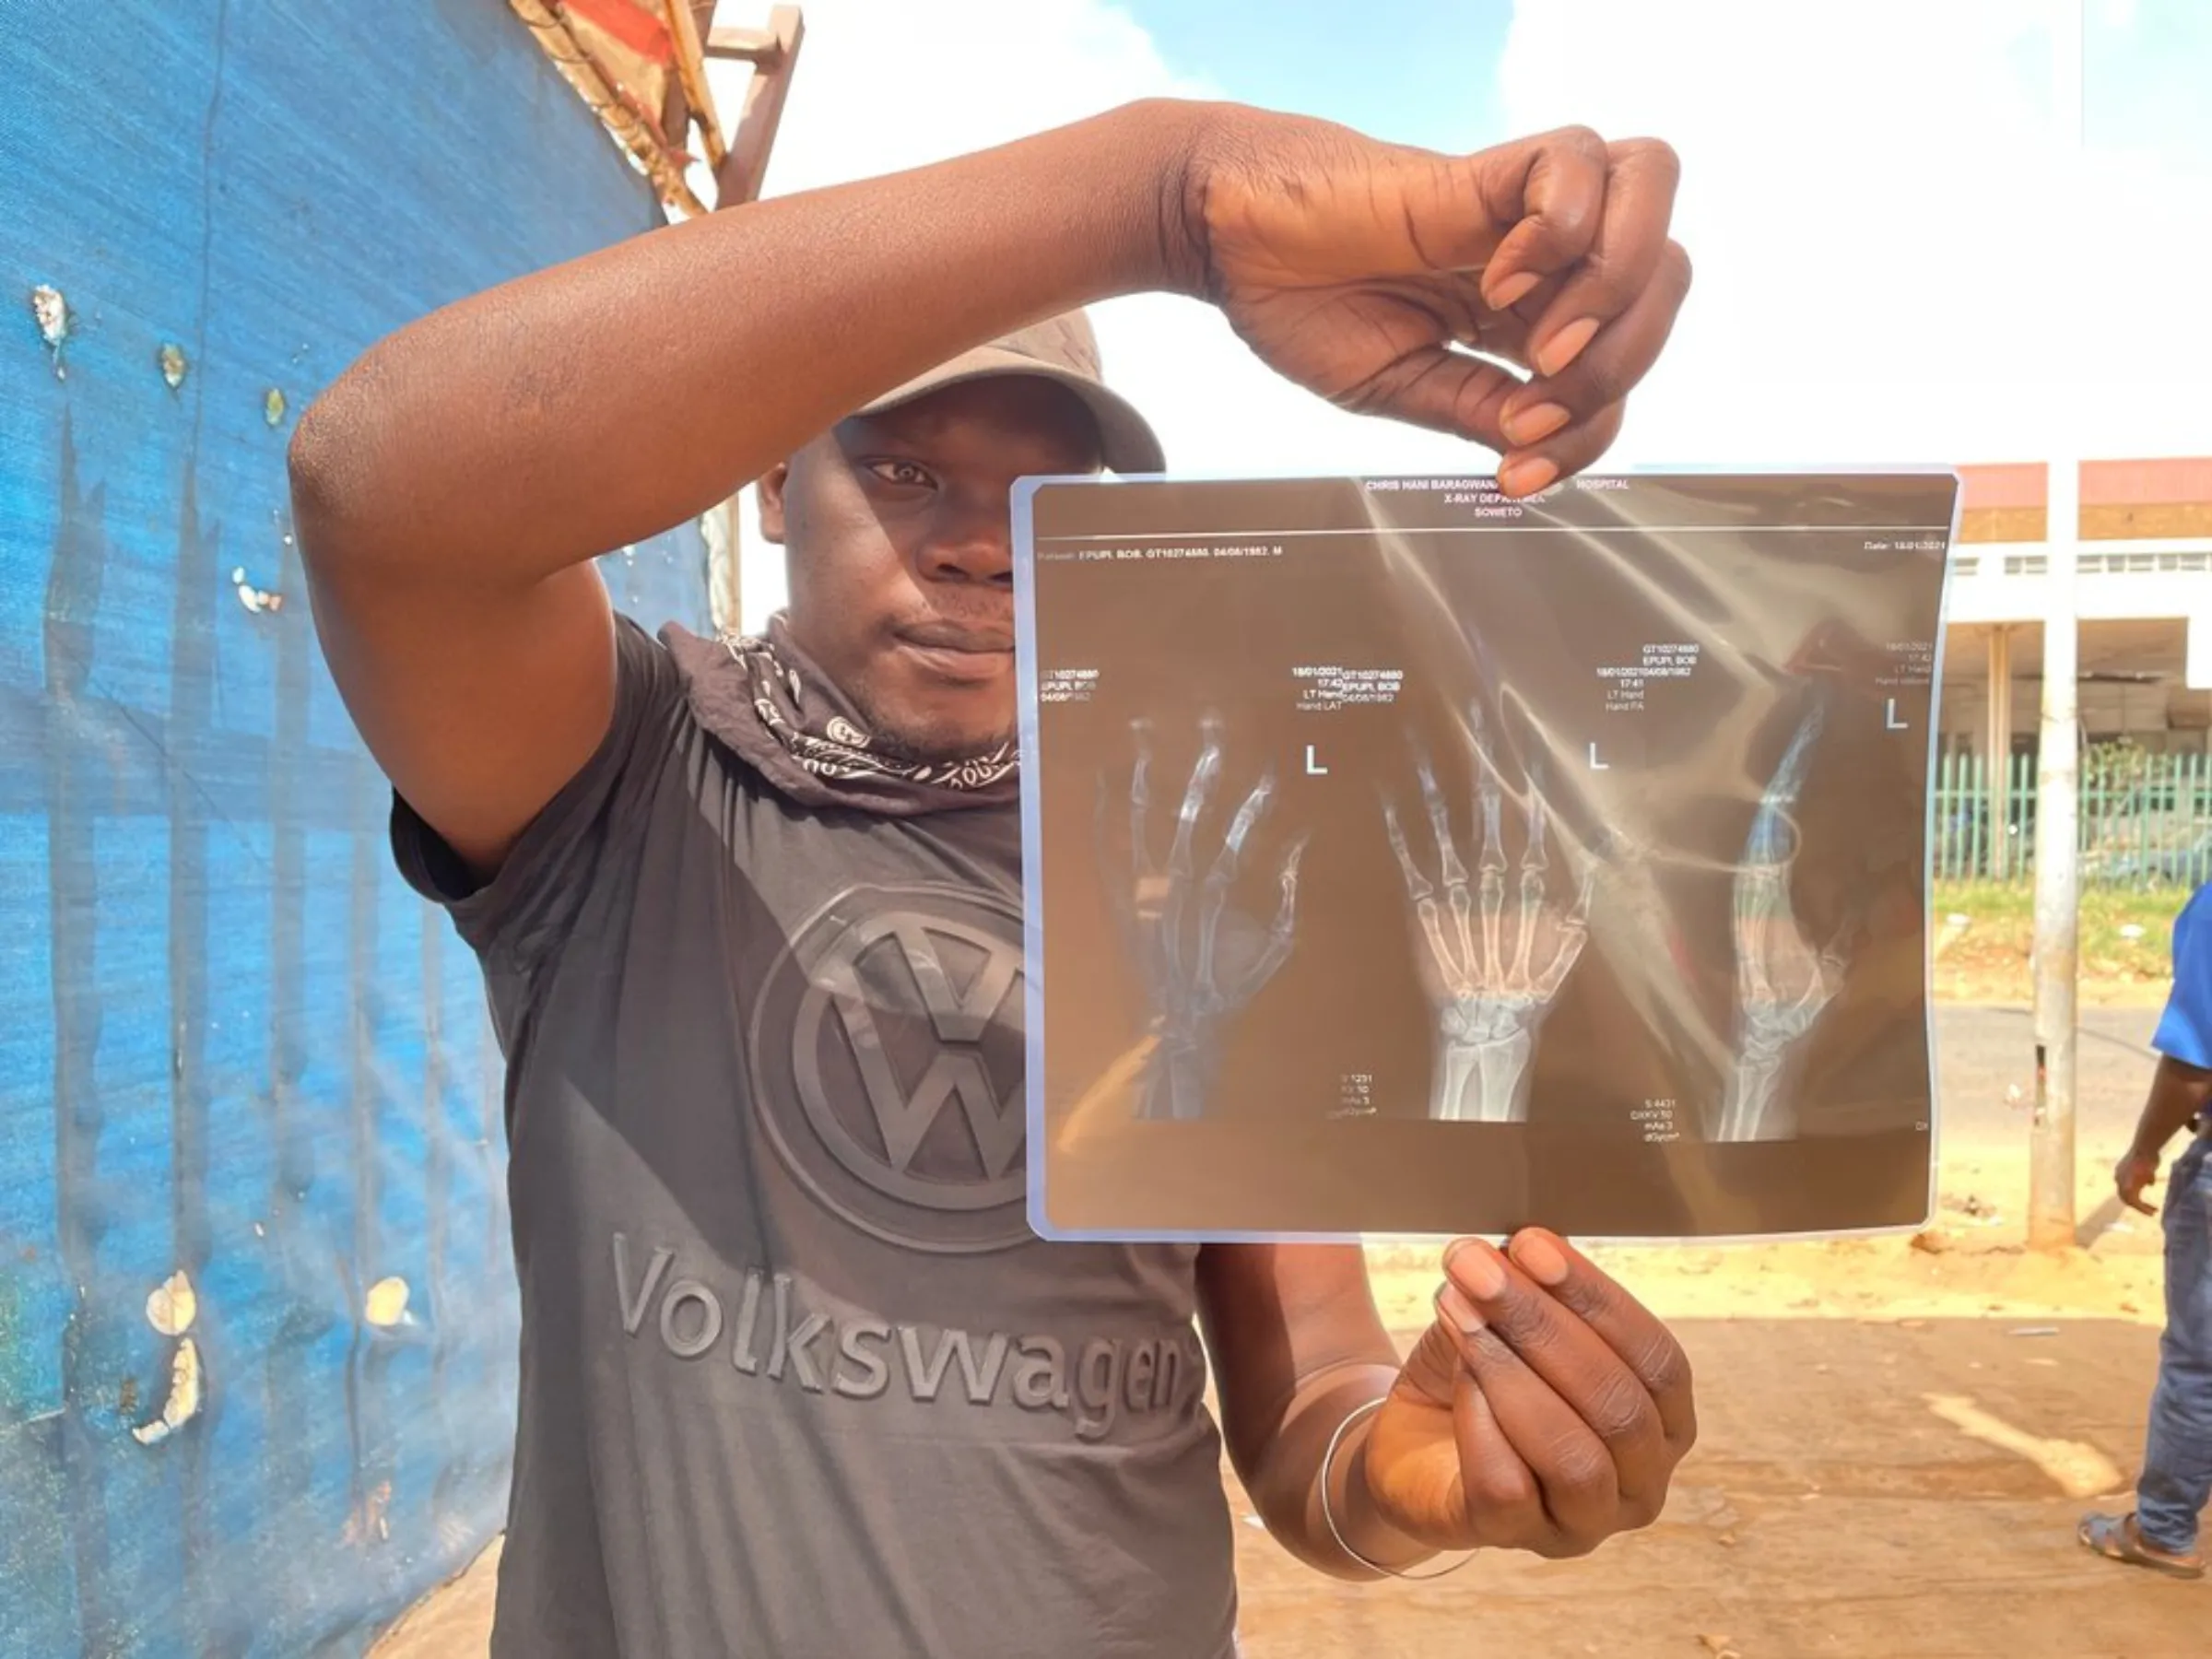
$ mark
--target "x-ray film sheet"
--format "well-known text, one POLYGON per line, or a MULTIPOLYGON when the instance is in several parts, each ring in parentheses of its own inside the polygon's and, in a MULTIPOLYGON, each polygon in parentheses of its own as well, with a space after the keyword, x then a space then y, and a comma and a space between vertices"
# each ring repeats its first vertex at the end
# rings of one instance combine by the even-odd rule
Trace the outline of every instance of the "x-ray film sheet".
POLYGON ((1935 1109, 1926 988, 1927 817, 1946 561, 1956 522, 1957 477, 1936 471, 1807 476, 1741 474, 1581 477, 1518 504, 1485 478, 1025 481, 1015 497, 1025 792, 1030 1207, 1045 1237, 1314 1238, 1504 1230, 1534 1221, 1589 1238, 1735 1237, 1908 1228, 1929 1214, 1935 1109))

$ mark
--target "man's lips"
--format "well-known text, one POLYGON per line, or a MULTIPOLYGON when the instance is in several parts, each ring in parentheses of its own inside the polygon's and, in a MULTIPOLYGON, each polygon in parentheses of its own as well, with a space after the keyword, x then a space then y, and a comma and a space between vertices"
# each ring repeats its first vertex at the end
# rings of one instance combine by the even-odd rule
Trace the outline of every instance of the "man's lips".
POLYGON ((895 636, 909 656, 938 678, 979 683, 998 678, 1010 667, 1013 650, 1012 637, 1005 630, 970 627, 946 622, 930 622, 899 629, 895 636))
POLYGON ((1010 630, 940 620, 906 626, 896 630, 900 639, 911 644, 944 650, 983 654, 1010 653, 1015 645, 1010 630))

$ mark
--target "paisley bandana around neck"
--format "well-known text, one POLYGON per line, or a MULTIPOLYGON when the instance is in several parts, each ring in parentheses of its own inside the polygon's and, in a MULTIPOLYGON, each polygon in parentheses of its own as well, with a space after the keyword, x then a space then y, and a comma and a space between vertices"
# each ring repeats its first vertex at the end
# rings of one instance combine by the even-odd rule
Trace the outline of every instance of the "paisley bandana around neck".
POLYGON ((846 714, 824 706, 827 700, 809 679, 778 615, 764 636, 724 637, 722 643, 747 677, 753 710, 765 732, 807 773, 835 782, 903 782, 923 789, 968 793, 991 792, 1014 784, 1019 760, 1017 747, 1010 740, 979 755, 949 760, 918 761, 888 756, 873 749, 868 733, 846 714))

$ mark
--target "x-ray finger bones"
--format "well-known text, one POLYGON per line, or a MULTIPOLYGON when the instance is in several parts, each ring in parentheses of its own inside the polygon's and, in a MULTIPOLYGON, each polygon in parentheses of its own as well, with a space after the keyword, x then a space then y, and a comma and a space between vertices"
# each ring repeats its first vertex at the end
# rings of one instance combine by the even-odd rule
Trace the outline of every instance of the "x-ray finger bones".
POLYGON ((1426 756, 1417 756, 1417 771, 1438 860, 1433 882, 1416 858, 1394 803, 1385 800, 1382 814, 1415 920, 1417 962, 1438 1022, 1429 1115, 1445 1121, 1507 1123, 1525 1121, 1535 1031, 1583 950, 1596 868, 1591 862, 1566 905, 1553 897, 1547 810, 1535 773, 1528 778, 1524 841, 1511 907, 1501 787, 1487 749, 1483 716, 1477 709, 1471 716, 1477 778, 1475 820, 1479 837, 1474 879, 1457 850, 1447 807, 1426 756))
POLYGON ((1276 872, 1273 921, 1262 924, 1231 902, 1248 842, 1269 808, 1277 787, 1272 771, 1263 773, 1237 806, 1203 878, 1197 877, 1199 825, 1224 769, 1222 726, 1217 718, 1201 723, 1201 750, 1186 783, 1164 870, 1153 862, 1149 850, 1152 757, 1148 726, 1141 722, 1133 726, 1136 754, 1129 792, 1132 880, 1127 898, 1120 906, 1131 951, 1146 984, 1154 1045, 1143 1077, 1136 1115, 1149 1119, 1192 1119, 1205 1115, 1218 1066, 1223 1021, 1247 1005, 1283 966, 1292 948, 1302 837, 1290 844, 1276 872))
POLYGON ((1818 703, 1804 719, 1763 793, 1734 880, 1733 918, 1737 992, 1735 1057, 1713 1139, 1732 1141, 1792 1138, 1797 1128, 1794 1097, 1781 1087, 1791 1051, 1810 1030, 1841 985, 1845 965, 1836 946, 1816 949, 1794 912, 1791 877, 1800 840, 1795 811, 1824 718, 1818 703))

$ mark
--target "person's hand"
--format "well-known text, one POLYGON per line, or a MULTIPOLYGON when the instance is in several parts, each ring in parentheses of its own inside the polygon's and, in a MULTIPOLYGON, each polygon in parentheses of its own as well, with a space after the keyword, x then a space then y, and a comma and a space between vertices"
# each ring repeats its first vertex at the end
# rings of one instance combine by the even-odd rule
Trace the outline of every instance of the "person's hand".
POLYGON ((2114 1174, 2115 1188, 2123 1203, 2140 1213, 2147 1216, 2157 1214, 2157 1206, 2143 1199, 2143 1191, 2157 1180, 2159 1159, 2158 1154, 2131 1149, 2115 1164, 2114 1174))
POLYGON ((1508 1547, 1555 1558, 1584 1555, 1611 1535, 1651 1524, 1663 1508, 1673 1471, 1695 1441, 1690 1367, 1678 1343, 1656 1318, 1555 1234, 1530 1229, 1512 1239, 1509 1257, 1480 1240, 1460 1241, 1447 1252, 1437 1320, 1420 1340, 1372 1424, 1362 1452, 1367 1495, 1382 1519, 1399 1532, 1439 1550, 1508 1547))
POLYGON ((1243 112, 1200 140, 1191 161, 1182 210, 1205 294, 1271 367, 1341 406, 1464 435, 1503 454, 1499 481, 1508 494, 1527 495, 1597 459, 1620 429, 1624 399, 1655 362, 1689 287, 1688 256, 1667 235, 1679 167, 1671 147, 1651 139, 1607 143, 1587 128, 1571 128, 1461 157, 1376 142, 1348 129, 1302 118, 1243 112), (1529 371, 1527 382, 1476 352, 1529 371))

